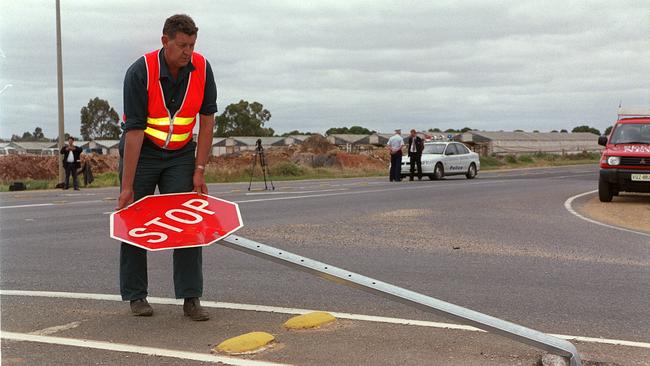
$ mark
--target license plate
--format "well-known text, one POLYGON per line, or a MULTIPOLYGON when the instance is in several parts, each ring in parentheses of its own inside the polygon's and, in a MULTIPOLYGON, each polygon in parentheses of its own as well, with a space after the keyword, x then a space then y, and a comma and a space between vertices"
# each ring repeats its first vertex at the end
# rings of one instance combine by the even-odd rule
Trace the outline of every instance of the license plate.
POLYGON ((649 181, 650 183, 650 174, 631 174, 631 180, 634 181, 649 181))

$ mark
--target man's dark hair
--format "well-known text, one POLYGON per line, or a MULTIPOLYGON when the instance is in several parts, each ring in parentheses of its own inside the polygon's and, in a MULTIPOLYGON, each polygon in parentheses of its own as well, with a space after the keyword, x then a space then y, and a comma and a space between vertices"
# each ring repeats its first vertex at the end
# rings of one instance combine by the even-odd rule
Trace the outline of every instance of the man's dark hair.
POLYGON ((170 39, 174 39, 177 33, 181 32, 190 36, 197 34, 198 30, 194 22, 191 17, 185 14, 176 14, 166 19, 163 29, 163 35, 167 35, 170 39))

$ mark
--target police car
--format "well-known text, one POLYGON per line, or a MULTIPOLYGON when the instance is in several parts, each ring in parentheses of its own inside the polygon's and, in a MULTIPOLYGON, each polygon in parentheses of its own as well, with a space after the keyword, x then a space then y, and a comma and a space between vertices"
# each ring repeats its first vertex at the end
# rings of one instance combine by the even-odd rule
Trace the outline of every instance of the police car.
MULTIPOLYGON (((421 158, 422 168, 422 174, 427 176, 432 180, 442 179, 444 176, 457 175, 464 175, 469 179, 475 178, 480 168, 480 162, 478 154, 469 150, 464 144, 456 142, 425 142, 421 158)), ((410 160, 408 156, 404 156, 402 160, 401 173, 402 178, 406 177, 410 175, 410 160)), ((417 175, 417 167, 415 167, 415 175, 417 175)))

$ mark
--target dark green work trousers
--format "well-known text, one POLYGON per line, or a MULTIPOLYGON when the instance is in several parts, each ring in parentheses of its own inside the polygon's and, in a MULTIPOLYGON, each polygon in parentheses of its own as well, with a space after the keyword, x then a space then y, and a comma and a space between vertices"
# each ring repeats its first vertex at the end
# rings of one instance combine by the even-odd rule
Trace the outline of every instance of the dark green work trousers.
MULTIPOLYGON (((136 171, 134 183, 134 197, 136 201, 144 196, 154 194, 157 186, 161 194, 167 193, 188 192, 193 190, 193 174, 195 167, 195 153, 196 143, 192 141, 182 148, 174 151, 160 149, 153 144, 145 137, 136 171)), ((120 256, 120 292, 123 300, 133 300, 147 297, 148 280, 147 273, 147 251, 138 247, 122 242, 120 256)), ((173 253, 173 275, 176 298, 201 297, 203 289, 202 262, 202 248, 196 248, 175 249, 173 253)), ((120 179, 122 170, 122 160, 120 160, 120 179)))

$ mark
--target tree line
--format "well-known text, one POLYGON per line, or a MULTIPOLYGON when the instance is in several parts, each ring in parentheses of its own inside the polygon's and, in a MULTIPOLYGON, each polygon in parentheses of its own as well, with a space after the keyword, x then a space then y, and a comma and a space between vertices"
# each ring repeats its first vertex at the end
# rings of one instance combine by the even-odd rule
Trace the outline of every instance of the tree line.
MULTIPOLYGON (((258 136, 262 137, 271 136, 308 135, 312 132, 295 130, 278 135, 273 128, 265 126, 271 118, 271 112, 258 102, 241 101, 228 105, 221 114, 215 117, 214 137, 249 136, 258 136)), ((80 109, 80 135, 83 140, 114 140, 119 138, 121 132, 119 115, 108 101, 96 97, 89 100, 88 104, 80 109)), ((56 138, 50 139, 45 136, 41 127, 36 127, 33 132, 27 131, 20 135, 13 134, 10 141, 56 141, 56 138)), ((372 134, 377 132, 362 126, 355 125, 348 127, 333 127, 324 132, 328 135, 335 134, 372 134)), ((438 128, 430 128, 427 132, 438 133, 463 133, 474 130, 471 126, 458 129, 451 129, 442 130, 438 128)), ((571 132, 588 132, 600 135, 600 130, 587 125, 581 125, 572 129, 571 132)), ((565 128, 559 131, 552 129, 552 133, 569 133, 565 128)), ((610 134, 612 125, 604 131, 605 136, 610 134)), ((72 135, 66 132, 65 139, 72 135)), ((515 132, 525 132, 522 130, 515 130, 515 132)), ((539 131, 534 129, 534 133, 539 131)))

